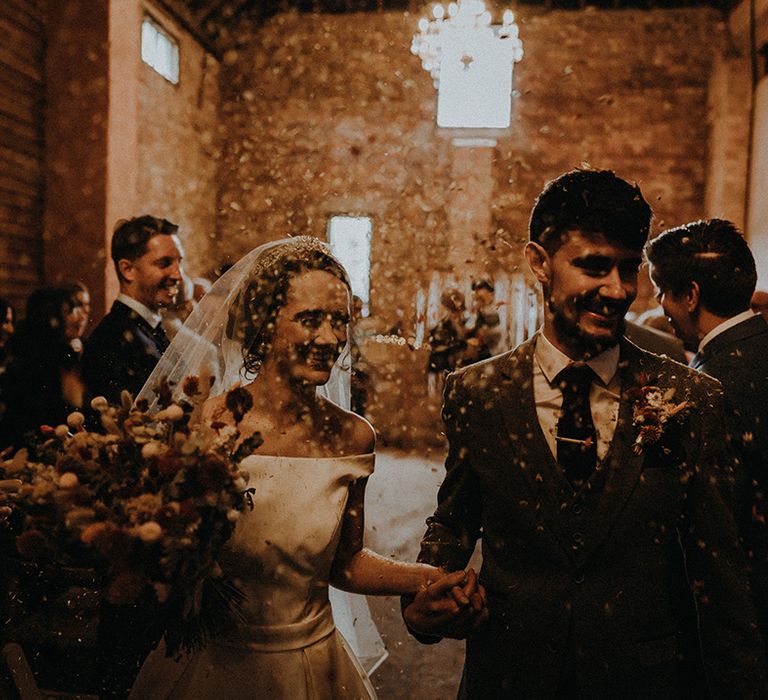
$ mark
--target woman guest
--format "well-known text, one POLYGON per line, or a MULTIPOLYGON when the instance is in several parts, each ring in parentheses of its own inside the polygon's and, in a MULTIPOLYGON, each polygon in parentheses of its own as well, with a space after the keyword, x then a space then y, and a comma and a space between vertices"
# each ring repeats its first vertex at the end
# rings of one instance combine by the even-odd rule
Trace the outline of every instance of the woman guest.
POLYGON ((4 368, 7 355, 7 346, 9 341, 15 330, 16 317, 15 310, 11 303, 3 297, 0 297, 0 368, 4 368))
POLYGON ((67 337, 71 338, 70 344, 74 351, 80 356, 82 355, 83 345, 86 335, 91 313, 91 304, 90 293, 86 285, 78 281, 64 284, 63 289, 69 293, 72 307, 70 311, 69 322, 69 326, 66 330, 67 337))
POLYGON ((69 343, 77 336, 83 311, 69 291, 63 288, 45 288, 33 292, 28 299, 25 318, 19 324, 8 345, 8 361, 6 371, 0 378, 0 396, 2 400, 2 415, 0 419, 0 447, 23 446, 29 433, 38 432, 41 425, 56 425, 65 422, 67 416, 72 410, 82 407, 84 391, 79 372, 79 359, 69 343))
POLYGON ((329 600, 329 583, 355 593, 393 595, 427 590, 450 607, 465 606, 468 615, 482 616, 482 593, 476 589, 474 572, 448 575, 433 567, 392 561, 363 548, 365 487, 374 466, 374 432, 368 422, 319 394, 318 386, 332 392, 339 388, 339 359, 346 345, 351 299, 349 277, 324 244, 311 237, 296 237, 257 248, 216 282, 186 326, 200 334, 198 344, 179 334, 146 384, 145 389, 164 376, 215 374, 214 397, 205 402, 202 413, 221 430, 238 429, 240 442, 258 432, 264 441, 242 464, 253 490, 253 509, 244 509, 220 566, 238 580, 247 597, 243 609, 245 621, 201 651, 174 662, 160 647, 147 660, 131 693, 134 698, 216 698, 335 699, 376 697, 372 685, 335 625, 329 600), (226 392, 235 380, 243 382, 237 390, 226 392))

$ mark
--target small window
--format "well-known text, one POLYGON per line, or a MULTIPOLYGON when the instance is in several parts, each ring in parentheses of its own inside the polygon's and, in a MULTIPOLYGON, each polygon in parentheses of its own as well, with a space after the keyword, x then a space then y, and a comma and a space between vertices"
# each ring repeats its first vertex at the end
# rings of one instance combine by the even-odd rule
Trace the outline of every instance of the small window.
POLYGON ((372 219, 366 216, 358 216, 340 215, 330 217, 328 229, 328 238, 332 253, 343 265, 349 274, 352 285, 352 293, 360 298, 363 304, 362 315, 369 316, 372 219))
POLYGON ((179 46, 175 39, 166 32, 162 27, 146 15, 142 23, 141 44, 141 57, 143 61, 171 83, 178 84, 179 80, 179 46))

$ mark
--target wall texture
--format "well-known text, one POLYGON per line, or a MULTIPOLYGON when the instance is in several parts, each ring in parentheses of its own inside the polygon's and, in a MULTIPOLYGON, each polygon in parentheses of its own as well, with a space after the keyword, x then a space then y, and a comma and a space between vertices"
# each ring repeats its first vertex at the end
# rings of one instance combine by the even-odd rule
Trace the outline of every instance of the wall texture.
POLYGON ((620 175, 639 181, 656 212, 657 226, 677 224, 703 215, 707 147, 707 100, 710 65, 723 33, 717 14, 709 10, 591 11, 518 14, 525 56, 516 69, 513 123, 491 149, 457 147, 435 127, 435 93, 428 75, 408 50, 417 17, 395 13, 355 14, 346 16, 281 14, 256 32, 224 69, 222 117, 227 135, 220 178, 220 255, 234 256, 265 240, 289 233, 310 232, 323 237, 330 212, 367 212, 374 217, 372 310, 390 325, 402 317, 409 323, 415 286, 434 269, 513 270, 519 263, 530 206, 546 180, 582 163, 616 169, 620 175), (468 242, 466 227, 457 225, 457 203, 480 224, 468 242))
POLYGON ((136 200, 136 214, 150 213, 167 218, 179 224, 188 269, 193 275, 207 274, 212 268, 209 252, 210 243, 215 234, 215 207, 217 188, 218 141, 219 63, 190 36, 154 7, 147 3, 148 10, 179 43, 181 64, 179 85, 172 84, 144 63, 140 65, 138 93, 138 170, 136 200))

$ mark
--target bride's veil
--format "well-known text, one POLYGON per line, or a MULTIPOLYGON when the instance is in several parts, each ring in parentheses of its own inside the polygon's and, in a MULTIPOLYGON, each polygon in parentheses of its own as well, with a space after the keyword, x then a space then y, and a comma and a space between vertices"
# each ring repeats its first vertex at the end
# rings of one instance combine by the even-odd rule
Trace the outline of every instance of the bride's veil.
MULTIPOLYGON (((192 313, 172 341, 136 398, 147 401, 151 411, 157 407, 158 389, 162 382, 170 385, 174 398, 181 398, 184 378, 197 376, 201 383, 210 384, 209 398, 225 392, 238 382, 247 383, 254 378, 244 369, 243 342, 232 329, 243 326, 239 321, 245 307, 242 298, 253 279, 273 265, 279 265, 287 247, 308 250, 319 250, 330 256, 327 246, 315 238, 303 236, 269 242, 256 248, 243 257, 217 280, 192 313)), ((387 657, 387 652, 372 618, 365 596, 340 591, 331 587, 330 594, 335 624, 369 674, 387 657)), ((328 383, 317 391, 346 409, 350 403, 350 373, 348 348, 345 348, 333 369, 328 383)))

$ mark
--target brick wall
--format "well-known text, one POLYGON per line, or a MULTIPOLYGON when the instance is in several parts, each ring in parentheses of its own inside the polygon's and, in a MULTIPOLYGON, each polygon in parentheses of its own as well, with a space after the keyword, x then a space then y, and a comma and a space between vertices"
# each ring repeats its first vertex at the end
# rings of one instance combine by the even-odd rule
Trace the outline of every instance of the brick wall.
POLYGON ((22 314, 26 295, 39 284, 42 273, 44 170, 44 40, 46 21, 46 2, 42 0, 22 0, 12 4, 0 3, 0 128, 0 295, 6 296, 22 314))

